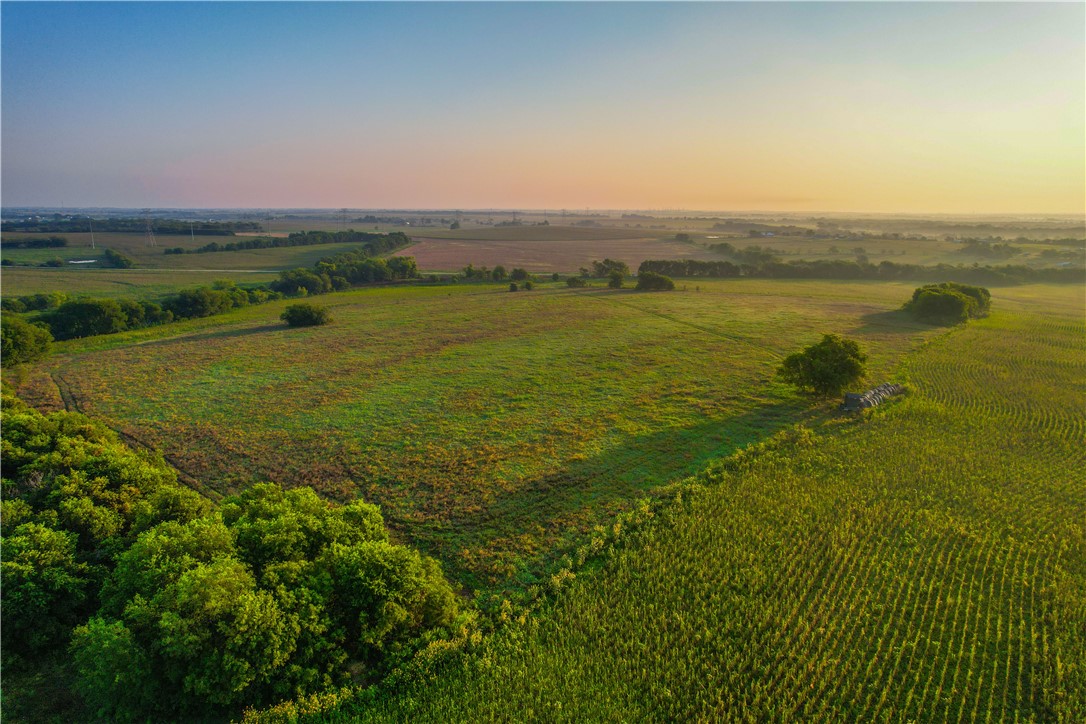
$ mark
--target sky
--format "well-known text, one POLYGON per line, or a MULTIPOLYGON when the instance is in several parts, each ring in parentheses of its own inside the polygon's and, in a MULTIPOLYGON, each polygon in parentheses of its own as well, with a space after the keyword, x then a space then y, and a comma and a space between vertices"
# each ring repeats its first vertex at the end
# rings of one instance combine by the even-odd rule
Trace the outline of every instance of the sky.
POLYGON ((951 213, 1086 214, 1086 4, 1068 3, 22 3, 0 3, 0 202, 5 206, 228 207, 602 209, 665 209, 951 213))

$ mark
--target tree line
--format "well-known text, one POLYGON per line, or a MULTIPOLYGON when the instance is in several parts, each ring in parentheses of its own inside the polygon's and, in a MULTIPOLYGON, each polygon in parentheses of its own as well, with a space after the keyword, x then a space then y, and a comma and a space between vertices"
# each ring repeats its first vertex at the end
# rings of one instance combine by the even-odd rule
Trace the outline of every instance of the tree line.
POLYGON ((219 280, 211 286, 184 290, 164 297, 161 301, 81 297, 73 300, 61 293, 31 295, 3 300, 3 310, 11 312, 39 312, 33 319, 23 320, 5 314, 5 319, 17 320, 5 325, 5 349, 12 353, 11 359, 39 358, 50 342, 119 332, 164 324, 179 320, 212 316, 235 308, 277 300, 282 298, 317 295, 369 284, 413 279, 419 276, 415 259, 411 257, 376 258, 369 255, 370 250, 383 248, 405 236, 392 233, 393 241, 376 240, 360 249, 323 258, 310 269, 300 268, 281 271, 278 278, 265 286, 241 288, 233 280, 219 280), (49 336, 43 339, 40 332, 28 330, 27 325, 42 330, 49 336))
MULTIPOLYGON (((0 230, 45 233, 75 233, 102 232, 143 233, 146 229, 148 220, 138 217, 123 217, 100 219, 94 219, 88 216, 77 216, 69 218, 8 220, 0 223, 0 230)), ((155 234, 170 235, 187 235, 191 234, 233 236, 237 231, 256 232, 263 230, 259 223, 247 221, 214 222, 208 221, 191 222, 178 219, 151 219, 151 229, 155 234)))
POLYGON ((1046 282, 1067 283, 1086 283, 1086 269, 1073 267, 1061 268, 1035 268, 1023 265, 979 266, 940 264, 931 266, 883 261, 877 264, 848 260, 776 261, 759 264, 738 264, 727 261, 680 260, 645 260, 639 267, 639 274, 648 271, 678 277, 736 278, 741 277, 783 279, 903 280, 914 280, 938 282, 956 280, 991 285, 1046 282))
POLYGON ((2 461, 3 494, 2 629, 5 684, 20 691, 39 717, 53 702, 57 681, 80 696, 82 710, 55 712, 68 720, 177 720, 238 715, 243 706, 259 706, 359 681, 374 682, 429 642, 447 637, 461 614, 457 599, 436 561, 411 548, 391 543, 379 509, 359 499, 340 505, 320 499, 311 488, 288 489, 261 483, 216 505, 178 482, 175 473, 160 457, 131 451, 110 430, 74 412, 38 413, 6 390, 3 395, 4 454, 2 461))
POLYGON ((165 248, 164 254, 171 255, 191 253, 195 254, 315 245, 356 243, 361 244, 369 255, 383 254, 409 244, 411 239, 402 232, 394 232, 387 234, 356 231, 352 230, 337 232, 317 231, 309 232, 305 231, 292 233, 287 237, 254 237, 226 243, 212 242, 195 249, 186 249, 182 247, 165 248))
POLYGON ((54 236, 43 238, 29 238, 7 239, 3 240, 3 247, 13 249, 24 248, 29 249, 52 248, 68 247, 68 239, 64 237, 54 236))

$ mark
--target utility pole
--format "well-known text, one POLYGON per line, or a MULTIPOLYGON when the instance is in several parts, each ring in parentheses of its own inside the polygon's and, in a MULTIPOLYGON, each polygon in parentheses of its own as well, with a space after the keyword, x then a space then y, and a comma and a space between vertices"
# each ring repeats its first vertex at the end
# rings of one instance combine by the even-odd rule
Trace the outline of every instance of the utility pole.
POLYGON ((143 209, 142 213, 145 221, 145 238, 149 247, 156 247, 156 242, 153 229, 153 223, 150 209, 143 209))

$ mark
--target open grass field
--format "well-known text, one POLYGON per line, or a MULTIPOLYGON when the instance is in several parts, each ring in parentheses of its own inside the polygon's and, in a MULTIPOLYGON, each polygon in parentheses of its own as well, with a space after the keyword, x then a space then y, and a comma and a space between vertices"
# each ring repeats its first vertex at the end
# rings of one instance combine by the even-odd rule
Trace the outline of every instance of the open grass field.
POLYGON ((247 272, 236 270, 182 270, 160 269, 88 269, 4 267, 0 274, 0 291, 6 298, 44 292, 61 291, 73 297, 82 296, 145 299, 156 299, 180 289, 210 284, 217 279, 230 278, 241 284, 269 282, 279 276, 274 272, 247 272))
POLYGON ((910 393, 856 421, 828 420, 741 457, 717 463, 672 492, 650 520, 600 568, 567 581, 553 604, 519 623, 511 623, 479 648, 434 674, 375 698, 340 693, 307 702, 293 711, 321 711, 320 721, 503 721, 511 711, 522 721, 797 721, 1080 722, 1086 720, 1086 343, 1081 288, 1030 287, 997 292, 991 317, 938 336, 904 354, 896 366, 910 393))
POLYGON ((329 295, 319 301, 330 306, 335 321, 327 327, 290 330, 277 319, 287 301, 252 307, 214 318, 61 344, 22 390, 36 405, 70 405, 159 450, 203 489, 228 493, 263 479, 311 485, 332 498, 359 495, 382 506, 386 520, 399 536, 438 556, 456 581, 470 589, 499 586, 548 554, 556 543, 607 519, 652 487, 695 472, 707 462, 802 419, 827 413, 775 381, 772 373, 782 356, 818 339, 824 331, 858 338, 872 356, 871 382, 885 381, 907 351, 940 332, 914 323, 897 310, 913 289, 905 284, 744 281, 691 283, 670 294, 597 289, 573 291, 560 284, 513 294, 496 285, 389 287, 329 295))

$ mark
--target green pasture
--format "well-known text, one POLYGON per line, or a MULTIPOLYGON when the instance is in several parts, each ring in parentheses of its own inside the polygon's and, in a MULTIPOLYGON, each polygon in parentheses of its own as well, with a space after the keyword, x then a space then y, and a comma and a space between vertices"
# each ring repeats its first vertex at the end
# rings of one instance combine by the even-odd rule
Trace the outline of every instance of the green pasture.
POLYGON ((635 497, 780 428, 832 410, 777 383, 772 373, 782 357, 830 331, 856 337, 872 356, 870 383, 886 381, 906 352, 939 332, 913 322, 898 310, 913 288, 903 284, 737 281, 685 284, 669 294, 595 288, 580 292, 551 283, 531 292, 510 293, 501 285, 387 287, 328 295, 316 301, 330 307, 335 321, 325 328, 289 329, 277 318, 288 301, 256 306, 204 320, 64 343, 22 392, 38 405, 59 405, 62 400, 161 452, 203 488, 226 493, 260 480, 312 485, 327 496, 344 499, 359 495, 382 506, 386 520, 399 536, 438 556, 455 579, 469 588, 502 586, 548 556, 558 541, 570 539, 629 505, 635 497))
MULTIPOLYGON (((157 246, 149 247, 143 234, 95 233, 95 249, 91 249, 90 234, 63 234, 70 246, 52 249, 2 249, 3 258, 10 259, 17 264, 39 264, 57 257, 67 260, 100 258, 104 248, 113 249, 132 259, 136 269, 203 270, 232 272, 275 271, 299 267, 309 267, 324 257, 357 247, 349 244, 330 244, 194 254, 164 255, 165 248, 180 247, 190 249, 201 247, 212 242, 223 244, 243 240, 249 237, 207 236, 196 236, 194 240, 187 236, 157 236, 157 246)), ((14 238, 49 236, 49 234, 9 234, 14 238)), ((84 271, 95 265, 86 265, 87 269, 80 268, 75 271, 84 271)), ((5 267, 4 274, 13 267, 5 267)))
MULTIPOLYGON (((462 640, 443 666, 421 658, 413 678, 379 692, 334 692, 270 711, 265 721, 291 715, 303 721, 498 721, 514 712, 521 721, 820 721, 1079 722, 1086 720, 1086 396, 1086 340, 1081 289, 1040 286, 997 291, 990 317, 914 344, 917 335, 902 328, 894 354, 880 362, 886 373, 908 383, 907 394, 864 416, 823 418, 733 458, 717 460, 696 476, 667 490, 595 570, 572 567, 546 583, 555 598, 542 610, 510 622, 481 645, 462 640)), ((601 528, 583 546, 591 554, 616 536, 601 528)), ((778 322, 775 329, 794 343, 806 338, 778 322)), ((894 289, 870 289, 872 305, 894 289)), ((842 314, 839 323, 855 334, 855 322, 842 314)))
POLYGON ((240 271, 148 269, 137 268, 119 269, 26 268, 8 266, 0 269, 0 292, 6 297, 60 291, 72 297, 81 296, 145 299, 156 299, 180 289, 212 284, 216 279, 231 278, 242 284, 270 282, 278 276, 275 272, 244 272, 240 271))

